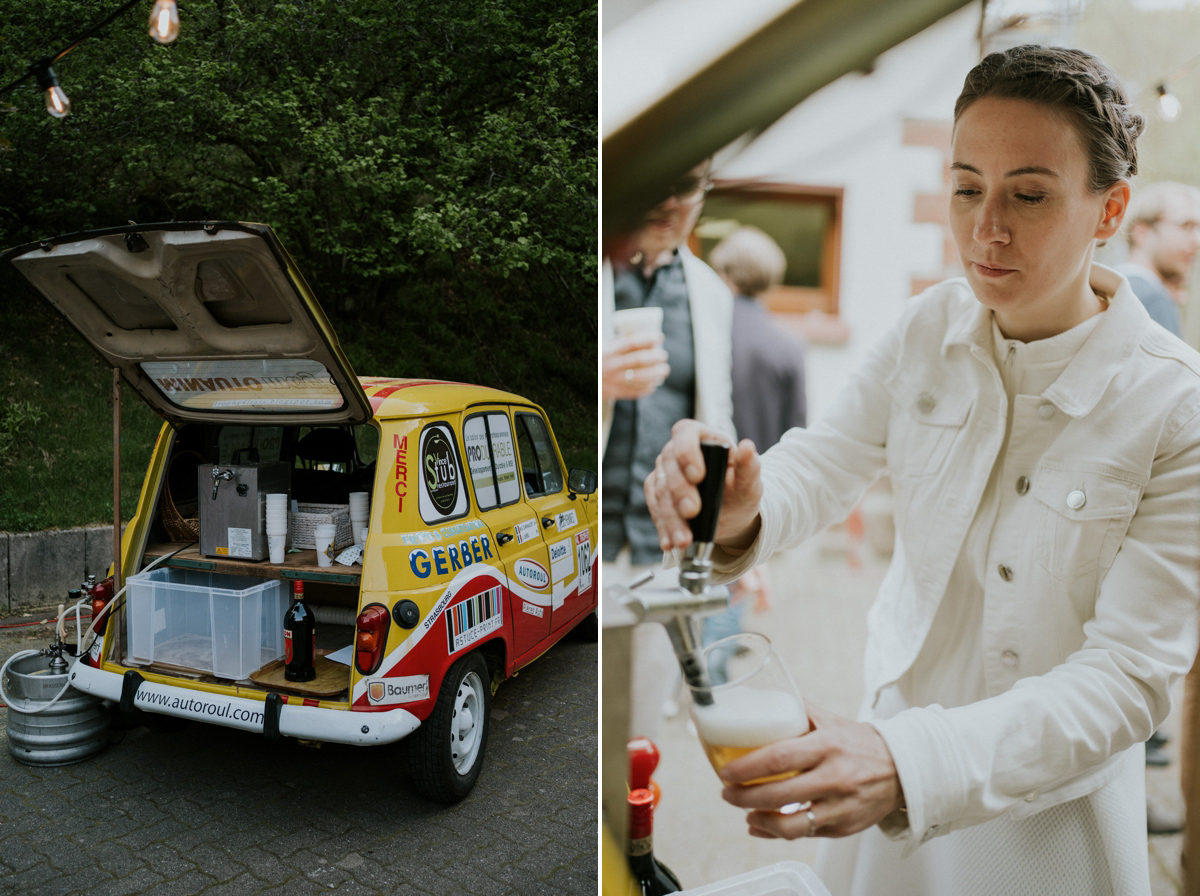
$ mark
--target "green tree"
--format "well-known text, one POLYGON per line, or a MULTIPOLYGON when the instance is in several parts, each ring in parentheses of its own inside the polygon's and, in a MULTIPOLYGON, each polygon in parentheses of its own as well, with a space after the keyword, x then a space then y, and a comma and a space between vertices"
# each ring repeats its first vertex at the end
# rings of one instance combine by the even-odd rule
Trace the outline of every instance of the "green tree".
MULTIPOLYGON (((182 34, 172 46, 157 46, 146 35, 147 0, 60 60, 54 67, 73 105, 69 117, 50 119, 32 80, 0 98, 0 249, 63 233, 140 221, 233 219, 266 222, 277 230, 328 313, 356 370, 365 374, 429 376, 495 385, 525 394, 548 408, 571 462, 596 467, 597 7, 594 0, 191 0, 181 4, 182 34)), ((37 4, 9 4, 0 36, 0 84, 9 82, 115 8, 119 0, 45 0, 37 4)), ((29 289, 6 264, 0 272, 0 316, 7 302, 28 303, 29 289)))

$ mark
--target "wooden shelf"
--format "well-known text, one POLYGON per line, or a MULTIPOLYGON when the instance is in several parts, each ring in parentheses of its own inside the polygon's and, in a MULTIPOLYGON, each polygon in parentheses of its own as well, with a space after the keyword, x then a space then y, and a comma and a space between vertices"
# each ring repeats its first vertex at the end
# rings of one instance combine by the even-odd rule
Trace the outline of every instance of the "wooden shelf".
POLYGON ((320 567, 315 550, 305 550, 286 553, 284 564, 273 564, 268 561, 256 561, 202 556, 197 544, 168 543, 147 546, 143 557, 147 562, 175 552, 174 556, 158 565, 270 579, 303 580, 307 582, 324 582, 359 586, 361 565, 344 566, 336 563, 330 567, 320 567))

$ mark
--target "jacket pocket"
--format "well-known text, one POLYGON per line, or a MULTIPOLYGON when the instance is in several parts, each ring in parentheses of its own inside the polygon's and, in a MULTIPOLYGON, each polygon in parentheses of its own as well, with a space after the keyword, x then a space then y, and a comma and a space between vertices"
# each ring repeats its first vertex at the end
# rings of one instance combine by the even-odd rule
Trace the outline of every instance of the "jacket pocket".
POLYGON ((1137 507, 1146 479, 1144 475, 1122 471, 1106 465, 1072 464, 1068 467, 1045 463, 1034 472, 1031 490, 1043 506, 1038 527, 1036 555, 1039 564, 1057 580, 1071 584, 1073 592, 1081 589, 1094 592, 1099 575, 1111 565, 1137 507))
POLYGON ((888 466, 893 475, 908 478, 932 476, 938 472, 967 421, 974 399, 969 392, 954 389, 950 384, 900 372, 886 383, 892 402, 892 409, 886 447, 888 466))

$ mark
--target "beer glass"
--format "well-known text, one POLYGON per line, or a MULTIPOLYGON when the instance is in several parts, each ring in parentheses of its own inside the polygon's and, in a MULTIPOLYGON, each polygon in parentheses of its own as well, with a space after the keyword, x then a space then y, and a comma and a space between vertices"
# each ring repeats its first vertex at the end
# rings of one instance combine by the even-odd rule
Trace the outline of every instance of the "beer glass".
MULTIPOLYGON (((809 725, 802 698, 792 678, 765 636, 746 632, 721 639, 704 650, 701 660, 711 686, 691 686, 691 714, 700 739, 711 764, 718 773, 729 762, 765 745, 801 735, 808 731, 809 725)), ((795 771, 745 782, 755 784, 792 777, 795 771)))

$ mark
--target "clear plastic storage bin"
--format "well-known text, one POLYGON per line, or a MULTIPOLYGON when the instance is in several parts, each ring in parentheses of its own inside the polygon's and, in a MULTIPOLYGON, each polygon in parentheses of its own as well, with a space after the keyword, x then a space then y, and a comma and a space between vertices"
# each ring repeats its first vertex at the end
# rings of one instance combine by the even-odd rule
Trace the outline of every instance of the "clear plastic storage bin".
POLYGON ((235 680, 246 679, 254 671, 283 655, 283 618, 289 603, 280 581, 178 568, 160 568, 130 576, 126 598, 126 625, 130 661, 135 664, 164 664, 235 680))
POLYGON ((829 891, 811 869, 805 864, 794 861, 782 861, 705 886, 683 890, 678 896, 830 896, 829 891))

